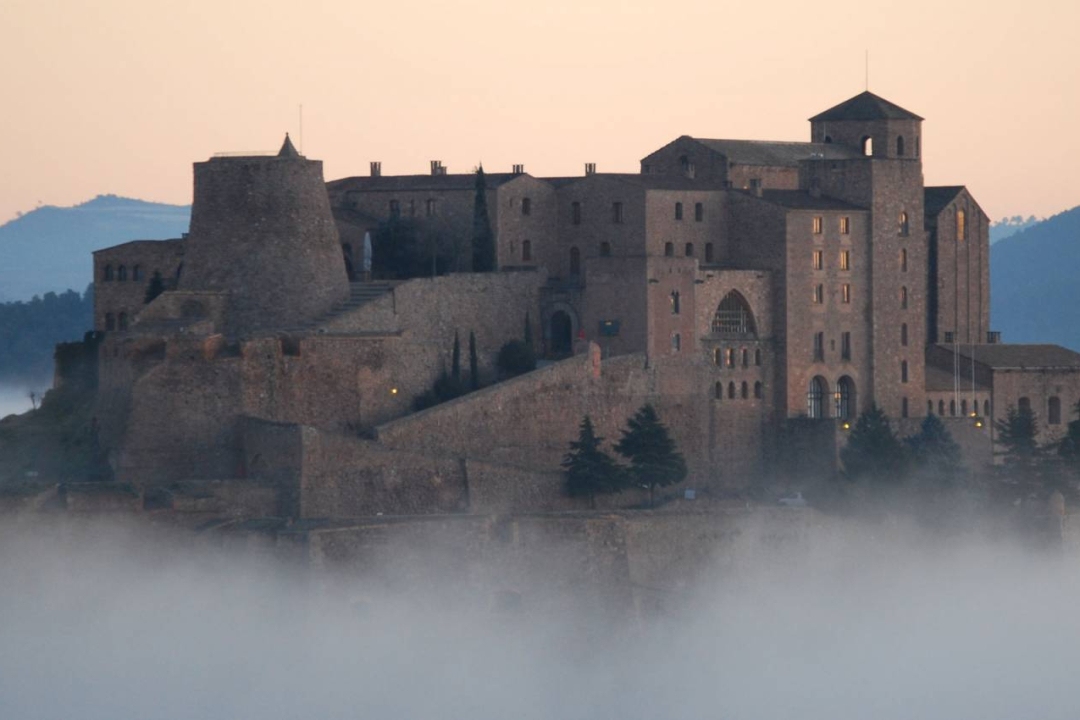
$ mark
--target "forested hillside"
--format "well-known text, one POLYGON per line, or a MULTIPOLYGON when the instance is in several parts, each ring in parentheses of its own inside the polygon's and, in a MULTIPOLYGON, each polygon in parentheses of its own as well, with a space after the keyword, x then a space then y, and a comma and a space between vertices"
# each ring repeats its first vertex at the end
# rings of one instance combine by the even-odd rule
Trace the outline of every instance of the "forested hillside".
POLYGON ((59 294, 50 292, 26 302, 13 302, 0 304, 0 385, 27 382, 47 385, 52 376, 54 347, 57 343, 82 339, 85 332, 92 329, 92 317, 93 299, 91 286, 83 295, 71 290, 59 294))

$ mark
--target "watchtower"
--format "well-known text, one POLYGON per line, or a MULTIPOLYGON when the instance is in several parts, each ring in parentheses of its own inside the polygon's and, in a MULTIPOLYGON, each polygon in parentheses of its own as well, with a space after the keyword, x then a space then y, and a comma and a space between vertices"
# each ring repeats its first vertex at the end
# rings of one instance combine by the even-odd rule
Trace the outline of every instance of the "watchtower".
POLYGON ((320 316, 350 294, 338 232, 332 216, 320 161, 308 160, 299 154, 287 136, 277 156, 218 156, 194 165, 194 197, 182 271, 178 285, 180 290, 226 291, 229 295, 226 331, 231 335, 245 335, 274 328, 291 326, 320 316))

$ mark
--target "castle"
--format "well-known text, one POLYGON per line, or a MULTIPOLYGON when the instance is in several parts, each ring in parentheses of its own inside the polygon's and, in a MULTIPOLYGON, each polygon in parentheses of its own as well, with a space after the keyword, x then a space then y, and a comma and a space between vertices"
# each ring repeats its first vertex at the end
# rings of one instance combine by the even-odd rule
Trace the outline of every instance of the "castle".
POLYGON ((989 219, 965 187, 925 187, 922 170, 922 118, 867 91, 812 117, 808 143, 679 138, 642 158, 640 174, 605 174, 588 164, 582 177, 537 178, 515 165, 511 173, 485 175, 483 191, 495 240, 496 272, 459 272, 395 282, 358 278, 364 235, 403 217, 424 232, 452 240, 456 270, 470 269, 476 174, 452 174, 436 160, 429 175, 389 176, 373 161, 370 176, 323 182, 321 163, 302 157, 287 138, 277 156, 217 156, 195 165, 191 232, 180 240, 131 242, 94 253, 95 328, 101 332, 97 415, 115 476, 178 505, 212 500, 256 514, 314 517, 449 512, 552 510, 574 506, 561 492, 560 462, 583 414, 590 414, 600 434, 614 441, 628 416, 646 401, 655 405, 689 462, 687 487, 722 492, 766 475, 835 473, 838 451, 855 416, 876 403, 908 434, 928 412, 942 416, 972 465, 992 463, 994 422, 1010 407, 1029 405, 1040 419, 1043 442, 1061 437, 1068 410, 1080 399, 1080 355, 1057 346, 1003 345, 989 323, 989 219), (454 338, 475 337, 480 373, 491 380, 499 347, 522 334, 528 317, 545 364, 538 370, 416 413, 411 404, 448 367, 454 338), (166 291, 147 304, 147 282, 156 271, 166 291))

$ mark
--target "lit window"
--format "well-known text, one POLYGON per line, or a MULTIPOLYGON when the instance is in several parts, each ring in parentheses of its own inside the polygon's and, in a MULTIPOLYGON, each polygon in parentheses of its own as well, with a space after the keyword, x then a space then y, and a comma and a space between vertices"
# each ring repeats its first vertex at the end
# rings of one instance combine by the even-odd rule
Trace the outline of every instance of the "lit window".
POLYGON ((725 351, 725 355, 726 365, 729 369, 735 367, 735 352, 734 348, 728 348, 725 351))
POLYGON ((845 235, 850 234, 850 217, 841 217, 839 226, 840 234, 845 235))
POLYGON ((823 218, 819 216, 815 216, 813 219, 813 234, 822 234, 823 230, 823 218))
POLYGON ((907 272, 908 266, 907 249, 900 249, 900 266, 902 272, 907 272))
POLYGON ((815 250, 813 253, 813 270, 819 270, 823 269, 823 251, 819 250, 815 250))
POLYGON ((909 223, 908 214, 905 212, 900 212, 898 220, 898 231, 900 236, 909 236, 909 223))
POLYGON ((722 366, 722 354, 720 348, 715 348, 713 351, 713 359, 714 365, 718 366, 722 366))
POLYGON ((680 314, 680 293, 677 291, 673 291, 670 294, 670 298, 671 312, 674 316, 680 314))
POLYGON ((845 250, 840 252, 840 270, 845 271, 850 271, 850 251, 845 250))
POLYGON ((703 204, 699 202, 700 203, 695 203, 695 222, 703 222, 704 211, 703 204))
POLYGON ((813 302, 816 304, 822 304, 824 301, 824 292, 822 283, 815 286, 813 296, 813 302))
POLYGON ((851 302, 851 284, 841 284, 841 295, 842 303, 847 304, 851 302))
POLYGON ((967 239, 967 232, 966 215, 964 210, 958 209, 956 212, 957 240, 960 241, 967 239))

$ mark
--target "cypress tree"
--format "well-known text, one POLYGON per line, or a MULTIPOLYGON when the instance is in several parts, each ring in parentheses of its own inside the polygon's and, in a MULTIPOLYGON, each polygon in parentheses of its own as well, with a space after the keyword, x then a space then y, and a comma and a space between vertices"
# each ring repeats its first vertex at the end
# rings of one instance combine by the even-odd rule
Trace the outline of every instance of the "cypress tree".
POLYGON ((603 438, 597 437, 589 416, 585 415, 581 421, 578 440, 570 443, 570 450, 563 460, 562 465, 566 473, 566 486, 568 494, 573 497, 588 497, 595 508, 595 496, 600 493, 608 493, 619 492, 624 488, 623 471, 606 452, 599 448, 603 438))
POLYGON ((685 460, 677 450, 674 442, 651 404, 645 404, 628 421, 627 428, 622 431, 622 437, 615 447, 616 452, 631 460, 630 476, 638 485, 648 487, 650 494, 650 507, 654 504, 655 489, 683 481, 687 474, 685 460))
POLYGON ((469 343, 469 353, 470 383, 471 389, 475 390, 479 388, 479 379, 478 360, 475 336, 474 332, 470 330, 469 343))
POLYGON ((1009 405, 1004 419, 997 421, 997 440, 1003 447, 1004 470, 1011 474, 1025 474, 1035 469, 1039 459, 1039 448, 1036 441, 1038 429, 1037 419, 1030 407, 1017 408, 1009 405))
POLYGON ((460 386, 461 380, 461 364, 460 359, 461 351, 458 331, 455 332, 452 355, 451 377, 454 383, 460 386))
POLYGON ((494 234, 491 227, 486 198, 486 181, 482 165, 476 170, 472 247, 472 272, 491 272, 495 270, 495 249, 494 234))

